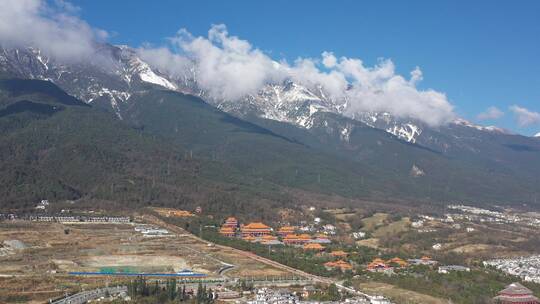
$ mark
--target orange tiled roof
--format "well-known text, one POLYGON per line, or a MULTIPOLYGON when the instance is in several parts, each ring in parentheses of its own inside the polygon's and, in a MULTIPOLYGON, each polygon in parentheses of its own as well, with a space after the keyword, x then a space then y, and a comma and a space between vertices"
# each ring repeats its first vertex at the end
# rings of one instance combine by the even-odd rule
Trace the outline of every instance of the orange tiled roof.
POLYGON ((250 223, 247 225, 243 226, 243 229, 270 229, 270 227, 260 222, 252 222, 254 223, 250 223))
POLYGON ((284 239, 298 239, 298 235, 296 234, 289 234, 285 236, 284 239))
POLYGON ((279 232, 293 232, 295 229, 295 227, 289 226, 282 226, 284 227, 280 227, 279 232))
POLYGON ((420 259, 425 260, 431 260, 431 257, 427 256, 422 256, 422 258, 420 259))
POLYGON ((352 269, 352 265, 342 260, 338 260, 340 261, 332 262, 328 262, 323 265, 330 268, 339 268, 343 270, 348 269, 352 269))
POLYGON ((393 258, 387 261, 387 263, 393 263, 401 265, 399 266, 403 266, 408 265, 408 263, 402 259, 398 257, 394 257, 396 258, 393 258))
POLYGON ((303 249, 306 250, 323 250, 325 247, 317 243, 312 243, 304 245, 303 249))
POLYGON ((234 232, 234 229, 230 227, 221 227, 220 230, 220 232, 234 232))
POLYGON ((310 239, 311 239, 311 236, 307 234, 302 234, 298 235, 299 240, 300 239, 305 239, 303 240, 310 239))
POLYGON ((263 238, 261 239, 266 240, 277 240, 277 237, 272 235, 265 235, 261 237, 263 238))
POLYGON ((237 219, 234 217, 228 217, 226 220, 226 222, 237 222, 237 219))
POLYGON ((247 241, 251 241, 256 240, 256 238, 252 236, 247 236, 242 238, 244 239, 242 240, 247 241))
POLYGON ((345 252, 341 250, 336 250, 338 251, 333 251, 330 253, 331 255, 336 257, 341 256, 345 256, 349 255, 345 252))

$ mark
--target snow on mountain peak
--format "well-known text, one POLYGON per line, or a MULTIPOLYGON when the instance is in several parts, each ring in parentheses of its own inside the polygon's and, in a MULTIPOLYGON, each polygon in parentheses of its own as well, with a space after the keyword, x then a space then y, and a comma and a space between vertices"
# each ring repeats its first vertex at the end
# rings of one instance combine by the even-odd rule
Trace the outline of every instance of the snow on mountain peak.
POLYGON ((482 126, 474 124, 464 119, 458 118, 453 121, 453 124, 464 126, 476 129, 482 131, 496 132, 506 134, 509 132, 501 128, 494 126, 482 126))
POLYGON ((537 134, 532 137, 535 137, 540 138, 540 132, 538 133, 537 134))
POLYGON ((142 81, 158 85, 166 88, 171 90, 175 90, 178 88, 164 77, 159 76, 152 70, 148 64, 137 57, 133 57, 131 61, 130 60, 131 65, 135 67, 135 69, 138 73, 138 75, 142 81))

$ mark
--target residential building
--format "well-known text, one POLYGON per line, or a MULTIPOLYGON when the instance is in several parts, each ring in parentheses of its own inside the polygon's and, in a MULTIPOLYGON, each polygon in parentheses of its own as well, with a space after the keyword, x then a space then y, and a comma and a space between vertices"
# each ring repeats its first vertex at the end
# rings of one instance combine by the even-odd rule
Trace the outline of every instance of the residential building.
POLYGON ((450 265, 448 266, 440 266, 438 269, 438 273, 445 274, 446 274, 453 271, 460 271, 469 272, 471 268, 467 267, 458 265, 450 265))

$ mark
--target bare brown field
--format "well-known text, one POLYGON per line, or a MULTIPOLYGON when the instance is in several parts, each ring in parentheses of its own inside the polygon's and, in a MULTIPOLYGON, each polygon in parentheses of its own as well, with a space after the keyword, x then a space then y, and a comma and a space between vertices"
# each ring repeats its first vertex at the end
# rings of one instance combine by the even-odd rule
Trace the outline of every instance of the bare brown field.
POLYGON ((228 263, 236 266, 225 275, 234 277, 287 276, 286 272, 244 256, 240 256, 233 250, 225 250, 209 246, 206 242, 198 240, 189 235, 174 233, 166 237, 146 237, 134 230, 134 224, 75 224, 45 223, 21 221, 0 222, 0 243, 5 247, 0 256, 0 303, 17 302, 32 302, 41 303, 65 293, 104 285, 105 281, 124 280, 126 278, 88 277, 77 277, 67 274, 72 271, 118 271, 141 272, 176 272, 187 269, 206 274, 210 277, 219 277, 218 271, 228 263), (4 241, 8 244, 16 244, 18 248, 7 248, 4 241))

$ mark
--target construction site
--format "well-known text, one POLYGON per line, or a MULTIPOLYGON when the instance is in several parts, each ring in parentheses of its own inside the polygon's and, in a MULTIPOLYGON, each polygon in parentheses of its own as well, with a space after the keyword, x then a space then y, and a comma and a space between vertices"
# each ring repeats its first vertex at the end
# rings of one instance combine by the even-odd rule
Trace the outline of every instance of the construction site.
POLYGON ((201 280, 227 282, 241 279, 260 280, 300 279, 302 276, 287 269, 262 261, 256 257, 227 247, 223 247, 205 242, 175 226, 170 226, 151 216, 137 218, 134 222, 124 223, 80 223, 42 222, 22 220, 8 220, 0 221, 0 291, 0 303, 18 302, 41 303, 73 293, 100 287, 110 284, 120 284, 129 279, 129 275, 145 274, 182 276, 183 280, 201 280))

